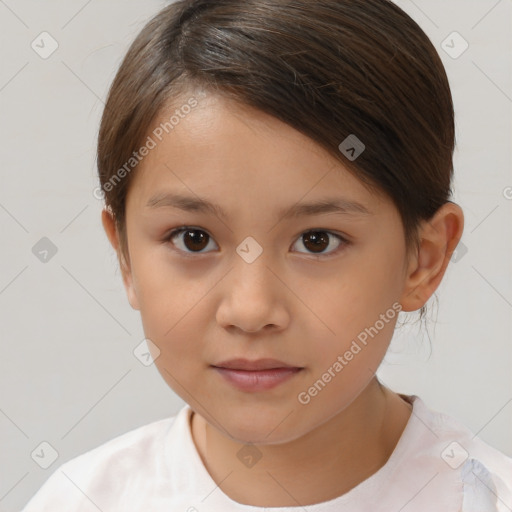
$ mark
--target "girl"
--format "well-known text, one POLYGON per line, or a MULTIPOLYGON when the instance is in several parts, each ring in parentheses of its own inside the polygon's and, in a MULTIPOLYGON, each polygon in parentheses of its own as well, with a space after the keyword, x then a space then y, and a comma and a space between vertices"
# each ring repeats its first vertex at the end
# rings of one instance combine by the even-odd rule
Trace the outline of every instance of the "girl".
POLYGON ((278 511, 492 512, 512 510, 512 460, 479 439, 453 419, 428 408, 418 396, 396 393, 379 382, 376 373, 392 338, 399 312, 421 311, 439 285, 464 229, 462 209, 450 200, 453 171, 454 113, 448 80, 438 54, 425 34, 409 16, 388 0, 181 0, 166 7, 146 25, 130 48, 111 87, 98 136, 98 170, 106 205, 101 218, 108 237, 118 255, 129 303, 140 312, 149 350, 164 380, 187 404, 177 415, 131 431, 62 465, 27 505, 25 511, 253 511, 271 509, 278 511))

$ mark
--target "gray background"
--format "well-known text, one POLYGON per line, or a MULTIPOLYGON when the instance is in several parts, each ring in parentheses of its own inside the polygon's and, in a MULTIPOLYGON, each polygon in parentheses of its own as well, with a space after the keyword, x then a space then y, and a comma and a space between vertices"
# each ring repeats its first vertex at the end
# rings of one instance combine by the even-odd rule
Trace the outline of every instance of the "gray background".
MULTIPOLYGON (((184 403, 168 388, 154 366, 144 366, 132 353, 144 338, 140 317, 127 302, 116 258, 100 225, 101 202, 92 195, 96 185, 95 144, 102 107, 109 86, 128 45, 149 18, 167 3, 162 1, 92 0, 54 1, 0 0, 0 74, 1 150, 0 227, 2 238, 0 257, 0 439, 0 512, 19 510, 60 464, 129 430, 176 413, 184 403), (44 30, 50 33, 60 46, 45 60, 30 45, 44 30), (46 236, 58 250, 43 263, 32 250, 46 236), (59 457, 46 470, 39 466, 52 455, 44 440, 56 450, 59 457)), ((384 383, 397 391, 420 395, 429 406, 458 418, 487 442, 512 456, 512 275, 511 72, 511 0, 403 0, 396 2, 422 26, 438 49, 450 77, 456 110, 458 147, 455 156, 455 199, 465 211, 466 226, 460 249, 437 293, 440 308, 429 302, 438 325, 429 327, 431 342, 417 324, 398 330, 379 373, 384 383), (469 43, 469 48, 455 59, 446 53, 441 43, 455 30, 469 43)), ((462 46, 452 36, 451 52, 459 52, 462 46)))

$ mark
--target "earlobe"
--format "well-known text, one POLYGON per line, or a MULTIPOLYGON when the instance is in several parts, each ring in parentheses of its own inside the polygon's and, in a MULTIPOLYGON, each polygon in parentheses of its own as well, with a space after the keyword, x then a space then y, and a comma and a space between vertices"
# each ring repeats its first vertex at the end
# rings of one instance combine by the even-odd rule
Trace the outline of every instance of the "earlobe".
POLYGON ((452 255, 462 236, 464 225, 464 216, 461 208, 454 203, 448 202, 443 205, 430 220, 423 222, 420 233, 420 245, 417 255, 411 259, 401 300, 403 311, 415 311, 422 308, 438 287, 441 282, 452 255))
POLYGON ((131 272, 130 265, 125 262, 120 247, 119 235, 116 226, 112 213, 106 209, 103 209, 102 214, 102 223, 107 236, 112 246, 117 254, 122 276, 124 286, 127 294, 128 300, 132 308, 136 310, 140 310, 136 293, 133 281, 133 277, 131 272))

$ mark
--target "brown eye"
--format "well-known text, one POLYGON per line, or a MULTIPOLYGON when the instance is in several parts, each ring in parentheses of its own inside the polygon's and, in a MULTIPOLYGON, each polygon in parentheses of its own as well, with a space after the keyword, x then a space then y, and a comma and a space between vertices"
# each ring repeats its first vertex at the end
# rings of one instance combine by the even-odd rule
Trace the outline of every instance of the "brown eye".
POLYGON ((328 247, 329 243, 329 237, 326 233, 322 232, 309 232, 303 236, 304 246, 309 250, 316 253, 324 251, 328 247))
MULTIPOLYGON (((213 240, 208 233, 201 229, 190 227, 182 227, 171 232, 163 241, 167 243, 172 243, 175 247, 186 255, 210 252, 205 250, 213 240)), ((340 235, 324 230, 312 230, 303 233, 296 243, 301 242, 306 249, 306 254, 319 255, 329 255, 337 252, 340 247, 349 245, 349 241, 340 235), (327 248, 332 250, 326 252, 327 248)))
POLYGON ((330 254, 335 252, 342 245, 348 245, 348 241, 339 235, 328 231, 316 230, 312 230, 301 235, 297 242, 301 242, 310 254, 330 254), (329 248, 334 249, 325 253, 324 251, 329 248), (337 243, 332 241, 334 237, 337 239, 337 243))
POLYGON ((200 252, 208 246, 209 241, 211 241, 210 236, 205 231, 194 228, 182 228, 172 232, 167 239, 167 241, 171 241, 177 248, 185 252, 200 252), (177 238, 177 242, 173 241, 177 238))

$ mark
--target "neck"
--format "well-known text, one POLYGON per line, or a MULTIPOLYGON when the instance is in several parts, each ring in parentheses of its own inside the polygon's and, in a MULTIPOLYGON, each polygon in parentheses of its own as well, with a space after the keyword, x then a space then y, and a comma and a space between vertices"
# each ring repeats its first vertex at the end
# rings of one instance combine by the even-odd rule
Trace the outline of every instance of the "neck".
POLYGON ((236 502, 259 507, 289 507, 319 503, 333 499, 344 494, 372 475, 385 464, 395 447, 409 419, 412 407, 397 395, 381 385, 375 377, 362 393, 345 409, 314 430, 299 438, 283 444, 256 446, 262 455, 257 464, 247 469, 239 464, 234 472, 231 458, 225 454, 235 454, 244 445, 226 437, 218 430, 210 425, 198 413, 192 416, 192 436, 202 460, 211 477, 227 496, 236 502))

